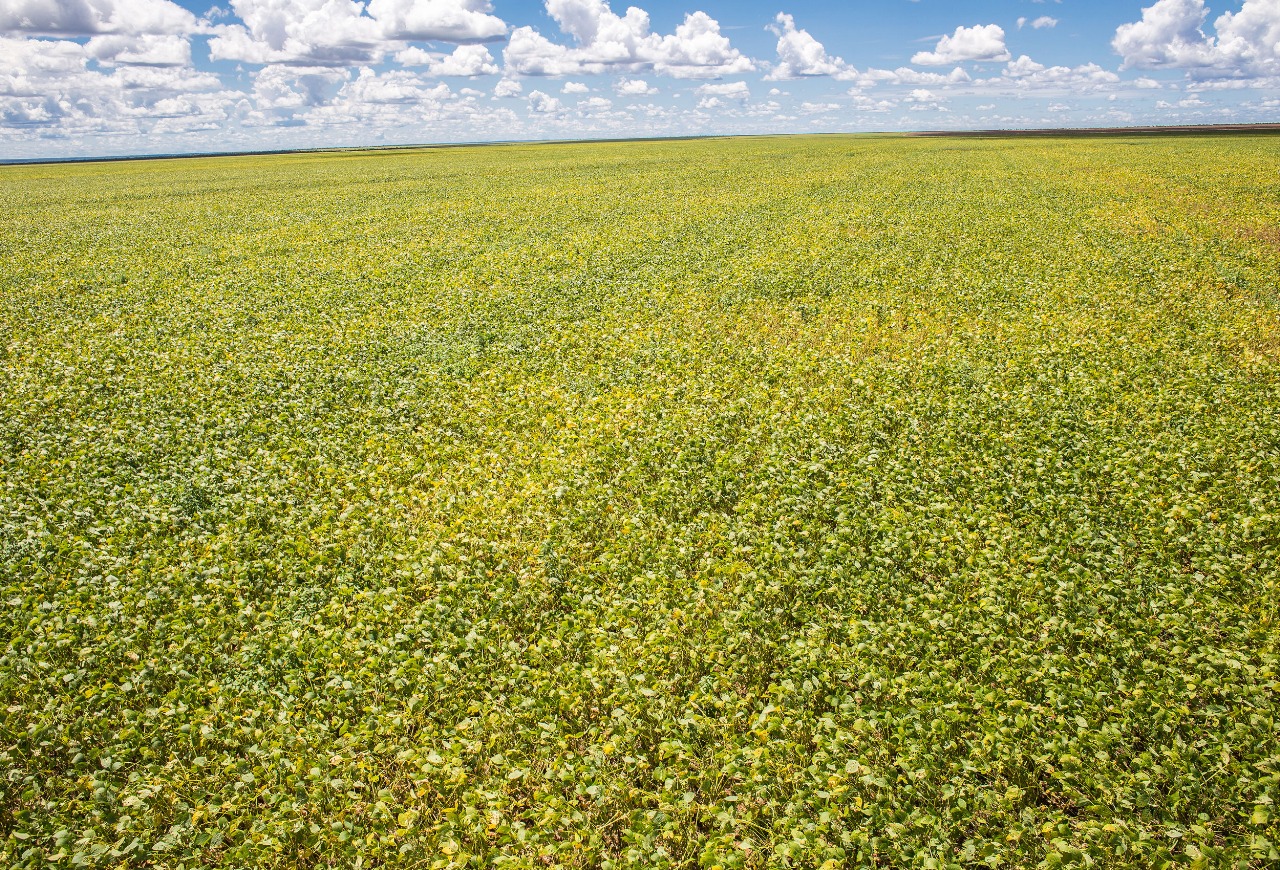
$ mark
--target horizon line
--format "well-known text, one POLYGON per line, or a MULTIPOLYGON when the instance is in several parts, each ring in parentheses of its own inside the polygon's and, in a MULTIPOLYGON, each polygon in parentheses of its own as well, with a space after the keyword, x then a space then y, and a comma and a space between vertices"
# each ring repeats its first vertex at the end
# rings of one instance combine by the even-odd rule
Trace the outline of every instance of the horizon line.
POLYGON ((1144 125, 1110 127, 997 128, 989 129, 793 133, 697 134, 666 136, 634 136, 591 138, 484 140, 471 142, 445 142, 392 145, 332 146, 234 151, 184 152, 49 158, 0 158, 0 166, 26 166, 236 157, 275 156, 283 155, 465 148, 523 145, 554 145, 692 141, 712 139, 730 139, 841 136, 875 136, 912 138, 981 137, 1048 137, 1152 135, 1280 134, 1280 123, 1257 123, 1253 124, 1144 125))

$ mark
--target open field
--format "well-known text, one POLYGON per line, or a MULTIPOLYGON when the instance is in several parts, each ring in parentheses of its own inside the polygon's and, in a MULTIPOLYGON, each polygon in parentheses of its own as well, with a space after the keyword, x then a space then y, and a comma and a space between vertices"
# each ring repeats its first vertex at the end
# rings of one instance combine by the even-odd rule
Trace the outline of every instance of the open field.
POLYGON ((1280 586, 1280 138, 978 140, 839 137, 516 147, 0 168, 0 864, 20 867, 802 867, 1275 866, 1280 859, 1280 586))

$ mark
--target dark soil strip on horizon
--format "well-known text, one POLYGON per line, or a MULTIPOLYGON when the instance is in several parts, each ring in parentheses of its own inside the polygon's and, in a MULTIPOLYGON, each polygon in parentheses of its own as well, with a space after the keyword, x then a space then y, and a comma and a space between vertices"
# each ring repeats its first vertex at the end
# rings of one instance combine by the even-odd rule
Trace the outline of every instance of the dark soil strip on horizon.
POLYGON ((1142 127, 1013 129, 999 130, 920 131, 904 135, 919 137, 986 137, 990 138, 1007 137, 1092 137, 1138 135, 1145 136, 1197 134, 1206 135, 1239 134, 1280 134, 1280 124, 1226 124, 1220 125, 1156 126, 1142 127))

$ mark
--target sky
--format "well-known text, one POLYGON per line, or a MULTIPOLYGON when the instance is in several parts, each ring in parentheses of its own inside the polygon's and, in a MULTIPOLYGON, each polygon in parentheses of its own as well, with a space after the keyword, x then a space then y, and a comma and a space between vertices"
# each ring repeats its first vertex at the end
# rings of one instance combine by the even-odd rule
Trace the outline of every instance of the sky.
POLYGON ((1280 122, 1280 0, 886 0, 635 0, 639 5, 595 0, 0 0, 0 160, 483 141, 655 136, 1280 122))

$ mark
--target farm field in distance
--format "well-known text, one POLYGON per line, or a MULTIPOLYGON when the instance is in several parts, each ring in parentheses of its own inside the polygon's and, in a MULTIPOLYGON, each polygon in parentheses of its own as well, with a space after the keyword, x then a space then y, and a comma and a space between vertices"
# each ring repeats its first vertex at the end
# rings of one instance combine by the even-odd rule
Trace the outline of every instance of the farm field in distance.
POLYGON ((1275 867, 1280 859, 1280 318, 1280 138, 1256 136, 999 140, 833 136, 493 147, 0 168, 0 864, 9 867, 821 868, 866 867, 1275 867))

